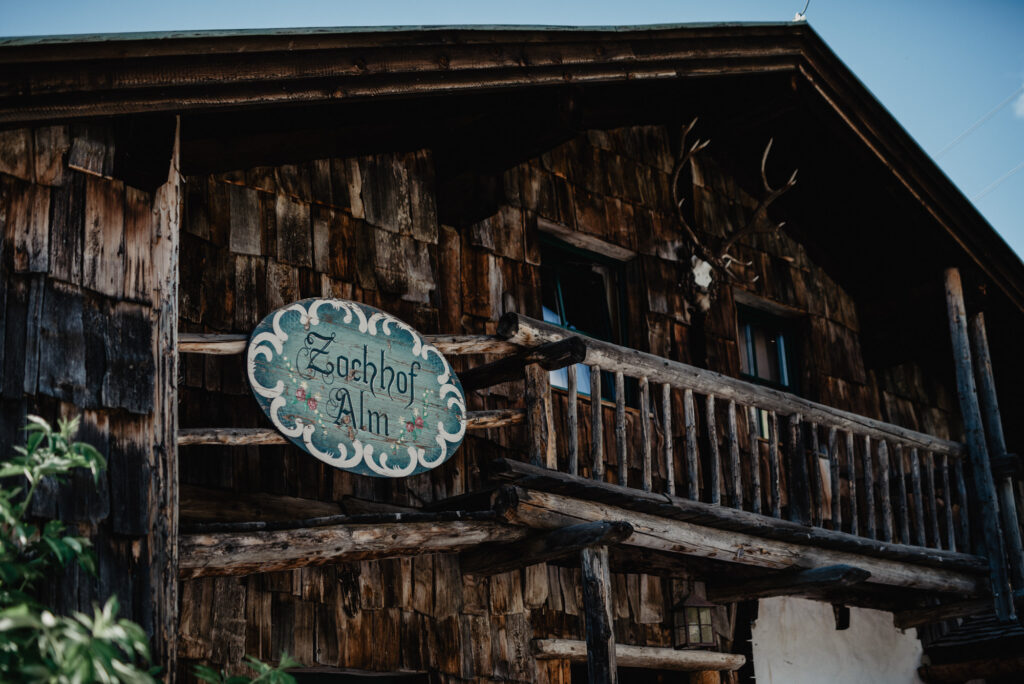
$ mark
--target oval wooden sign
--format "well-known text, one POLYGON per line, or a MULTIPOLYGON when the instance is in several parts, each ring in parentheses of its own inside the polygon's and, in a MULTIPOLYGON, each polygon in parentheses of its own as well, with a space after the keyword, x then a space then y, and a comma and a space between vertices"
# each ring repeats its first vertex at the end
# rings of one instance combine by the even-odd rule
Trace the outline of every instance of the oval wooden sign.
POLYGON ((251 336, 247 351, 247 376, 255 396, 274 426, 295 444, 330 466, 362 474, 381 477, 405 477, 433 469, 451 457, 465 436, 466 404, 461 384, 440 351, 425 342, 415 329, 387 313, 353 301, 314 298, 303 300, 279 309, 262 320, 251 336))

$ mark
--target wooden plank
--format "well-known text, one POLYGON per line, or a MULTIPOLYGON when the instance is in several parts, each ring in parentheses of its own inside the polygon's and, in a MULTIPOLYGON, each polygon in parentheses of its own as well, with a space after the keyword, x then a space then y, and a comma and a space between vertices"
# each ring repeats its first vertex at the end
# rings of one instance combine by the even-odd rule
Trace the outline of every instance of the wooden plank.
POLYGON ((721 468, 716 421, 715 394, 708 394, 705 399, 705 431, 709 446, 707 474, 707 485, 709 492, 706 498, 713 504, 720 504, 720 474, 721 468))
MULTIPOLYGON (((743 655, 701 650, 680 650, 657 647, 615 644, 615 655, 618 666, 656 670, 695 671, 736 671, 745 664, 746 659, 743 655)), ((587 658, 587 642, 564 639, 534 639, 531 644, 534 657, 539 661, 553 660, 557 661, 582 662, 587 658)))
POLYGON ((643 376, 640 380, 640 413, 639 417, 642 461, 642 490, 648 492, 652 490, 652 458, 650 413, 651 409, 649 379, 643 376))
MULTIPOLYGON (((866 525, 866 535, 872 539, 877 539, 877 529, 875 499, 873 453, 872 439, 870 435, 864 435, 863 465, 866 525)), ((930 498, 934 502, 934 495, 930 498)))
POLYGON ((823 488, 820 467, 820 460, 819 427, 817 423, 812 422, 806 427, 809 433, 810 449, 810 467, 808 480, 810 495, 811 524, 821 526, 823 519, 823 488))
POLYGON ((552 468, 557 467, 556 441, 549 377, 549 372, 539 365, 531 364, 524 369, 525 378, 525 397, 527 433, 529 442, 528 450, 530 461, 536 465, 542 465, 552 468))
POLYGON ((809 525, 811 521, 811 504, 807 465, 807 458, 802 429, 803 423, 802 417, 798 414, 791 414, 788 420, 788 431, 786 447, 788 475, 789 520, 809 525))
POLYGON ((938 500, 936 495, 935 478, 934 458, 932 453, 927 451, 923 453, 925 466, 924 470, 925 486, 924 497, 928 505, 929 515, 929 536, 928 545, 935 548, 941 548, 941 543, 939 527, 938 504, 938 500))
MULTIPOLYGON (((840 475, 838 449, 838 431, 834 428, 829 428, 828 440, 829 469, 830 477, 832 530, 842 530, 840 475)), ((909 539, 903 541, 909 544, 909 539)))
POLYGON ((910 459, 912 495, 914 503, 914 543, 920 546, 924 546, 928 543, 925 531, 925 509, 922 490, 920 460, 917 448, 912 448, 909 455, 910 459))
POLYGON ((909 514, 905 470, 905 460, 903 446, 897 443, 895 447, 896 473, 896 490, 897 496, 895 510, 899 523, 900 534, 899 541, 906 544, 911 544, 909 514))
POLYGON ((588 681, 594 684, 615 684, 618 680, 615 639, 613 625, 614 616, 611 594, 611 579, 608 560, 608 548, 603 546, 595 548, 586 548, 581 551, 581 579, 583 592, 586 635, 586 648, 588 668, 588 681))
POLYGON ((958 601, 920 608, 900 610, 893 613, 893 624, 898 629, 906 629, 957 618, 984 614, 990 612, 992 607, 992 600, 987 598, 964 601, 958 601))
POLYGON ((531 364, 538 364, 542 370, 553 371, 582 362, 586 355, 586 348, 578 338, 569 338, 558 342, 542 344, 532 348, 526 348, 495 361, 473 367, 459 374, 459 378, 465 392, 471 391, 522 379, 524 374, 524 369, 531 364))
POLYGON ((738 601, 778 596, 820 596, 823 591, 848 588, 867 581, 870 577, 870 572, 850 565, 836 565, 792 572, 779 573, 771 576, 742 582, 707 586, 707 600, 716 603, 732 603, 738 601))
POLYGON ((881 503, 882 531, 883 540, 887 542, 893 541, 893 511, 891 499, 890 474, 890 463, 888 445, 886 441, 880 441, 878 445, 879 486, 881 503))
POLYGON ((577 367, 573 365, 567 368, 568 384, 568 402, 567 407, 568 421, 568 465, 570 474, 577 475, 579 466, 579 427, 578 404, 577 371, 577 367))
MULTIPOLYGON (((269 428, 183 428, 178 430, 178 442, 179 446, 212 445, 241 446, 291 444, 288 440, 276 430, 269 428)), ((499 409, 483 411, 469 411, 466 416, 468 430, 486 430, 525 422, 525 409, 499 409)))
MULTIPOLYGON (((227 188, 230 217, 228 245, 232 253, 258 256, 262 255, 260 210, 258 193, 254 189, 230 183, 227 188)), ((321 268, 320 272, 326 272, 328 268, 321 268)))
POLYGON ((758 409, 754 407, 747 407, 747 415, 748 437, 750 445, 750 465, 752 508, 753 513, 762 513, 762 507, 760 440, 760 428, 758 422, 758 409))
POLYGON ((624 486, 628 485, 628 461, 626 431, 624 377, 622 372, 615 372, 615 430, 616 456, 618 464, 618 483, 624 486))
POLYGON ((461 571, 465 574, 488 576, 558 559, 592 546, 604 546, 620 543, 632 533, 632 528, 626 523, 601 521, 570 526, 532 536, 516 542, 491 545, 487 544, 461 552, 459 556, 461 571))
POLYGON ((971 539, 971 529, 969 521, 969 506, 965 476, 963 470, 963 458, 956 458, 954 461, 954 472, 957 488, 957 501, 959 509, 958 523, 958 527, 960 534, 961 545, 966 552, 972 550, 971 539))
MULTIPOLYGON (((646 376, 655 382, 668 382, 674 387, 693 389, 697 393, 714 394, 719 398, 778 412, 783 414, 800 413, 804 419, 881 438, 898 440, 906 444, 948 453, 962 453, 964 445, 807 400, 797 396, 721 374, 599 340, 583 336, 588 348, 588 361, 612 372, 621 370, 627 375, 637 377, 646 376)), ((507 313, 499 321, 498 334, 506 340, 526 346, 564 338, 577 333, 515 313, 507 313)))
MULTIPOLYGON (((943 492, 944 508, 946 528, 946 543, 945 548, 952 551, 957 550, 954 525, 953 511, 948 462, 948 455, 942 454, 940 462, 940 468, 943 486, 943 492)), ((1014 526, 1018 525, 1014 519, 1014 526)))
MULTIPOLYGON (((968 321, 978 389, 979 404, 984 422, 990 458, 997 461, 1007 458, 1007 450, 994 379, 994 371, 988 343, 984 312, 978 312, 968 321)), ((1022 543, 1013 478, 1003 474, 996 482, 999 505, 1013 585, 1018 588, 1024 587, 1024 543, 1022 543)), ((947 501, 952 498, 947 487, 947 501)))
POLYGON ((770 430, 769 443, 769 483, 771 514, 774 518, 781 518, 781 491, 779 449, 779 435, 778 418, 775 411, 769 411, 769 426, 770 430))
POLYGON ((601 368, 596 365, 590 365, 590 372, 591 433, 591 449, 592 475, 594 479, 603 479, 605 467, 603 451, 603 412, 601 396, 602 392, 601 385, 601 368))
POLYGON ((573 229, 540 216, 537 220, 537 230, 553 235, 559 239, 581 249, 603 255, 620 262, 630 261, 637 256, 636 252, 585 233, 573 229))
POLYGON ((729 562, 778 569, 798 567, 804 569, 841 564, 854 565, 870 572, 873 583, 946 592, 963 592, 974 595, 984 591, 985 578, 959 572, 781 541, 730 530, 726 531, 630 510, 616 506, 539 491, 517 489, 504 492, 499 512, 507 521, 539 529, 550 529, 583 522, 607 520, 621 520, 629 523, 635 531, 624 544, 671 553, 716 559, 729 562))
POLYGON ((846 456, 848 471, 849 505, 849 530, 852 535, 859 535, 858 497, 857 493, 856 444, 853 433, 847 430, 845 434, 846 442, 846 456))
POLYGON ((85 233, 83 251, 83 286, 116 299, 122 299, 124 288, 124 186, 122 182, 89 176, 86 181, 85 216, 85 233))
POLYGON ((151 198, 149 194, 131 187, 125 187, 125 221, 124 244, 125 248, 124 265, 124 290, 126 299, 148 302, 153 296, 153 271, 151 262, 154 232, 152 224, 154 217, 151 205, 151 198))
POLYGON ((672 415, 671 386, 667 383, 662 385, 662 414, 664 434, 664 454, 666 469, 666 491, 670 496, 674 496, 676 492, 675 483, 675 469, 673 449, 674 435, 673 436, 672 415))
POLYGON ((12 238, 12 264, 14 272, 25 272, 46 273, 49 267, 50 203, 51 189, 43 185, 31 184, 17 184, 12 181, 7 184, 9 196, 7 210, 7 232, 12 238))
POLYGON ((319 527, 245 532, 212 532, 181 535, 179 545, 179 576, 183 579, 206 576, 227 575, 243 575, 321 565, 334 562, 414 556, 421 557, 425 554, 458 551, 488 542, 512 542, 524 538, 526 530, 493 522, 473 520, 450 520, 438 522, 406 522, 363 524, 338 524, 319 527))
POLYGON ((734 508, 742 508, 742 475, 740 465, 740 459, 736 412, 736 402, 731 400, 728 405, 727 414, 726 438, 729 452, 730 483, 728 487, 729 499, 729 505, 734 508))
POLYGON ((946 300, 958 390, 958 395, 972 470, 974 489, 974 502, 980 511, 983 539, 991 569, 990 581, 997 616, 1002 621, 1014 619, 1015 615, 1006 560, 1006 553, 999 512, 996 488, 989 462, 989 457, 971 355, 966 313, 959 271, 955 268, 948 268, 945 273, 946 300))
POLYGON ((191 485, 181 485, 179 491, 179 517, 186 522, 233 522, 278 521, 339 515, 345 512, 339 503, 259 492, 260 493, 235 492, 191 485))
POLYGON ((697 444, 697 433, 693 390, 687 389, 684 394, 685 455, 687 478, 687 497, 692 500, 699 500, 699 478, 697 444))

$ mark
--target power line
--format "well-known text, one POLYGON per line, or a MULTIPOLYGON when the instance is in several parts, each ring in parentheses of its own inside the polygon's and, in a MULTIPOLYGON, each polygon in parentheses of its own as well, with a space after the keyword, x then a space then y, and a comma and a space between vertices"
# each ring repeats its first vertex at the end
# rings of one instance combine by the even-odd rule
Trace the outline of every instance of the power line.
POLYGON ((1024 93, 1024 84, 1023 84, 1009 96, 950 142, 935 155, 936 159, 942 156, 985 123, 1001 110, 1015 99, 1019 94, 1024 93))
POLYGON ((986 187, 981 191, 972 197, 972 201, 976 201, 984 197, 990 193, 1003 182, 1022 169, 1024 169, 1024 160, 1022 162, 1001 176, 986 187))

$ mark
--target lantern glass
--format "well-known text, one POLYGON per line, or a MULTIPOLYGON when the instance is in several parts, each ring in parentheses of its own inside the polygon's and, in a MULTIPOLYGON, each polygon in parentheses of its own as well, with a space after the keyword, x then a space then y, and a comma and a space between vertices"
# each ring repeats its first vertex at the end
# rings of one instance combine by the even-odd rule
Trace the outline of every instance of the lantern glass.
POLYGON ((673 608, 674 644, 677 649, 684 648, 711 647, 715 646, 715 640, 712 622, 712 609, 715 605, 691 594, 689 598, 673 608))

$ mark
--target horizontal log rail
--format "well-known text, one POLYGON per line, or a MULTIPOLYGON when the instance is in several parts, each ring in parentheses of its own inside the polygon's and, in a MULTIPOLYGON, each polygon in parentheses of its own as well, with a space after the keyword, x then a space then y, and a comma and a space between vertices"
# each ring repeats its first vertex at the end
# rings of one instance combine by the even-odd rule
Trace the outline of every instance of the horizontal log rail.
MULTIPOLYGON (((487 335, 423 335, 424 342, 435 347, 444 355, 494 354, 501 355, 513 354, 521 350, 520 346, 495 336, 487 335)), ((244 353, 249 339, 249 335, 239 334, 178 333, 178 353, 216 355, 231 355, 244 353)))
MULTIPOLYGON (((289 440, 276 430, 271 428, 179 428, 178 433, 178 446, 213 445, 238 446, 276 445, 290 444, 289 440)), ((500 409, 494 410, 467 412, 467 430, 481 430, 498 428, 521 423, 525 420, 525 411, 521 409, 500 409)))
POLYGON ((394 514, 386 516, 335 516, 307 521, 221 524, 213 524, 191 528, 197 531, 179 536, 179 577, 183 579, 208 576, 236 576, 313 566, 342 561, 365 560, 461 551, 485 543, 509 543, 522 539, 529 533, 527 529, 476 516, 440 514, 394 514))
MULTIPOLYGON (((747 662, 744 655, 702 650, 678 650, 668 648, 615 644, 615 659, 618 666, 650 669, 688 671, 730 671, 739 669, 747 662)), ((585 662, 587 658, 587 645, 585 641, 558 639, 534 639, 531 644, 534 656, 537 660, 550 659, 567 660, 571 662, 585 662)))
POLYGON ((600 502, 573 498, 557 494, 508 486, 500 489, 494 506, 502 518, 511 523, 538 529, 552 529, 594 521, 617 520, 629 523, 635 531, 623 544, 670 553, 773 569, 817 568, 831 565, 851 565, 871 572, 870 583, 924 590, 977 596, 988 590, 985 575, 959 570, 938 568, 767 538, 634 511, 600 502))

